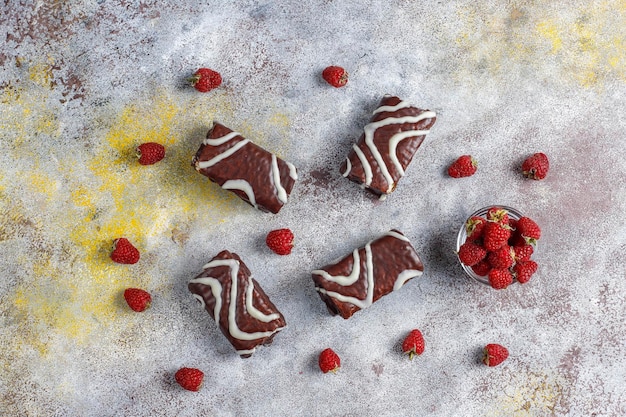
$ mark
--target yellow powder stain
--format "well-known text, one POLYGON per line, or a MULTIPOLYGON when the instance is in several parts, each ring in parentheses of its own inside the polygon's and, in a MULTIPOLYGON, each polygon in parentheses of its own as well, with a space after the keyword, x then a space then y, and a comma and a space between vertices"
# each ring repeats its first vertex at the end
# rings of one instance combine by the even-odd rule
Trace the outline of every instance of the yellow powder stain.
POLYGON ((37 62, 31 65, 28 70, 30 80, 34 83, 42 87, 50 89, 53 87, 53 75, 52 71, 54 60, 52 57, 48 57, 47 62, 37 62))
POLYGON ((536 28, 537 32, 542 36, 549 40, 552 46, 551 53, 556 53, 562 48, 563 42, 560 35, 559 30, 552 20, 548 20, 537 23, 536 28))

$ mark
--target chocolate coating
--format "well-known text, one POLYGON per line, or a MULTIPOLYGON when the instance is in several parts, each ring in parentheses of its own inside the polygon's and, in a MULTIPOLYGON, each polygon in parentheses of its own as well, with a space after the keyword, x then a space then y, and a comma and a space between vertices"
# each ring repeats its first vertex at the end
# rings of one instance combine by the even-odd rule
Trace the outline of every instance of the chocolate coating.
POLYGON ((192 165, 202 174, 206 176, 212 181, 229 190, 254 207, 267 212, 278 213, 286 201, 297 179, 296 169, 293 165, 279 158, 240 135, 222 124, 215 123, 192 160, 192 165))
POLYGON ((365 126, 364 132, 341 165, 340 170, 342 175, 355 182, 377 195, 385 195, 394 191, 400 178, 404 175, 406 170, 429 130, 435 124, 436 116, 434 112, 414 107, 394 96, 385 96, 381 101, 369 124, 365 126))
POLYGON ((368 307, 383 296, 401 287, 409 280, 422 274, 424 267, 416 251, 406 237, 400 231, 392 230, 334 263, 312 272, 312 278, 317 291, 332 315, 339 315, 345 319, 352 316, 355 312, 368 307))
POLYGON ((203 272, 189 282, 188 289, 198 300, 217 323, 221 331, 242 357, 250 357, 258 345, 270 345, 276 333, 286 326, 285 319, 256 281, 251 278, 251 272, 245 264, 237 254, 224 250, 214 257, 204 268, 203 272))

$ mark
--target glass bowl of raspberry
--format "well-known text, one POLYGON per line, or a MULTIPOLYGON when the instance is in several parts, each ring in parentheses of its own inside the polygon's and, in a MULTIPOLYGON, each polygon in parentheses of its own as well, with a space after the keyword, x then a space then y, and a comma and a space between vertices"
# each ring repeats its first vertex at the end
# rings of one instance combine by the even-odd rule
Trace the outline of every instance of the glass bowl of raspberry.
POLYGON ((502 205, 494 205, 481 208, 470 215, 462 225, 457 236, 456 251, 460 264, 467 276, 480 283, 491 286, 496 289, 503 289, 515 282, 522 284, 528 282, 537 269, 537 264, 531 257, 535 250, 536 243, 541 233, 539 226, 531 219, 525 216, 517 209, 502 205))

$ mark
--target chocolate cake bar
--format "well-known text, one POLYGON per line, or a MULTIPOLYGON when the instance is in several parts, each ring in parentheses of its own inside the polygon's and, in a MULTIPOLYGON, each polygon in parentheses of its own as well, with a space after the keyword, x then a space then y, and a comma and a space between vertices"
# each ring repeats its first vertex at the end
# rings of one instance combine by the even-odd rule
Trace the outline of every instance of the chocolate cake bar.
POLYGON ((345 319, 349 318, 356 312, 370 306, 381 297, 401 288, 407 281, 422 274, 424 268, 419 256, 407 238, 397 230, 391 230, 379 238, 354 251, 340 260, 321 269, 312 271, 312 276, 316 289, 332 315, 339 315, 345 319))
POLYGON ((387 95, 382 100, 379 106, 374 112, 370 123, 365 126, 364 131, 359 140, 354 146, 340 168, 342 175, 383 198, 388 194, 394 191, 400 178, 404 176, 406 170, 436 119, 434 112, 414 107, 396 97, 387 95))
POLYGON ((203 272, 189 282, 188 289, 214 319, 221 331, 234 347, 239 355, 245 358, 250 357, 259 345, 269 345, 278 331, 286 326, 285 319, 251 275, 250 271, 238 255, 225 250, 221 252, 205 265, 203 272))
POLYGON ((245 138, 238 133, 219 123, 215 123, 192 160, 192 165, 202 174, 225 189, 229 190, 254 207, 266 212, 277 213, 287 201, 289 195, 297 179, 297 171, 293 165, 279 158, 245 138))

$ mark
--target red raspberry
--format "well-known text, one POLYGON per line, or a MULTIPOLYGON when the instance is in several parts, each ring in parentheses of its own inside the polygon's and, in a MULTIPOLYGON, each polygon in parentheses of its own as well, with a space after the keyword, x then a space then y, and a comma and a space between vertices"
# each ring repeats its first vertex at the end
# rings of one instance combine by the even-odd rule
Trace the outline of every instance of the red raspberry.
POLYGON ((134 264, 138 262, 140 258, 140 254, 138 250, 125 238, 117 238, 113 243, 113 250, 110 256, 113 261, 117 263, 126 264, 134 264))
POLYGON ((508 225, 510 221, 509 215, 507 210, 499 207, 492 207, 487 211, 486 216, 487 220, 490 221, 502 224, 503 225, 508 225))
POLYGON ((134 288, 129 288, 124 291, 124 297, 128 305, 133 311, 138 312, 142 312, 149 308, 151 304, 152 299, 150 294, 146 291, 142 289, 134 288))
POLYGON ((193 391, 199 391, 203 383, 204 373, 198 369, 194 368, 180 368, 175 374, 175 379, 180 386, 186 390, 193 391))
POLYGON ((535 261, 529 260, 516 263, 513 269, 513 273, 519 283, 522 284, 528 282, 532 276, 538 268, 538 264, 535 261))
POLYGON ((514 253, 514 258, 516 262, 528 261, 532 255, 534 251, 534 249, 532 245, 522 244, 524 245, 517 245, 513 247, 514 253))
POLYGON ((407 335, 402 344, 402 351, 408 354, 411 361, 415 355, 421 355, 424 351, 425 344, 424 339, 422 333, 418 329, 414 329, 407 335))
POLYGON ((529 244, 535 244, 537 240, 541 237, 541 230, 537 223, 531 219, 527 217, 523 217, 518 220, 516 230, 519 235, 523 237, 525 241, 529 244))
POLYGON ((189 80, 191 84, 197 91, 202 92, 207 92, 212 90, 220 86, 222 82, 222 78, 220 74, 213 70, 206 68, 199 68, 193 75, 189 80))
POLYGON ((478 216, 473 216, 466 221, 465 227, 468 240, 476 240, 483 236, 482 235, 484 227, 487 222, 485 218, 478 216))
POLYGON ((293 246, 294 236, 290 229, 284 228, 271 231, 266 238, 266 243, 269 248, 274 252, 280 255, 286 255, 290 254, 293 246))
POLYGON ((471 268, 473 272, 480 276, 487 276, 490 270, 492 269, 490 263, 485 259, 482 260, 475 265, 471 266, 471 268))
POLYGON ((468 177, 473 175, 477 170, 478 165, 476 160, 470 155, 462 155, 451 164, 448 169, 448 176, 455 178, 468 177))
POLYGON ((497 344, 487 344, 484 349, 483 363, 488 366, 492 367, 498 365, 508 358, 509 354, 508 350, 504 346, 497 344))
POLYGON ((490 252, 487 257, 487 260, 492 267, 496 269, 504 269, 508 268, 512 266, 514 262, 514 257, 515 253, 512 247, 505 244, 497 250, 490 252))
POLYGON ((487 254, 486 250, 482 247, 471 241, 466 241, 459 249, 458 254, 459 260, 464 264, 468 266, 472 266, 484 259, 487 254))
POLYGON ((138 162, 142 165, 150 165, 160 161, 164 158, 165 154, 165 149, 163 145, 156 143, 152 142, 148 142, 140 145, 136 148, 136 152, 139 159, 138 162))
POLYGON ((522 172, 525 177, 536 180, 541 180, 545 178, 548 172, 549 168, 549 161, 546 155, 542 153, 535 153, 527 158, 522 164, 522 172))
POLYGON ((488 274, 488 279, 491 286, 495 289, 504 289, 513 283, 513 277, 511 273, 508 269, 492 269, 488 274))
POLYGON ((342 87, 346 85, 348 81, 348 73, 342 67, 334 66, 329 66, 323 70, 322 75, 323 78, 327 83, 336 88, 342 87))
POLYGON ((340 367, 340 358, 332 349, 328 348, 323 350, 319 356, 318 362, 319 366, 323 373, 333 372, 334 374, 340 367))
POLYGON ((483 240, 484 248, 488 251, 493 251, 498 249, 506 244, 511 234, 511 230, 507 227, 495 222, 487 222, 484 228, 483 233, 483 240))

